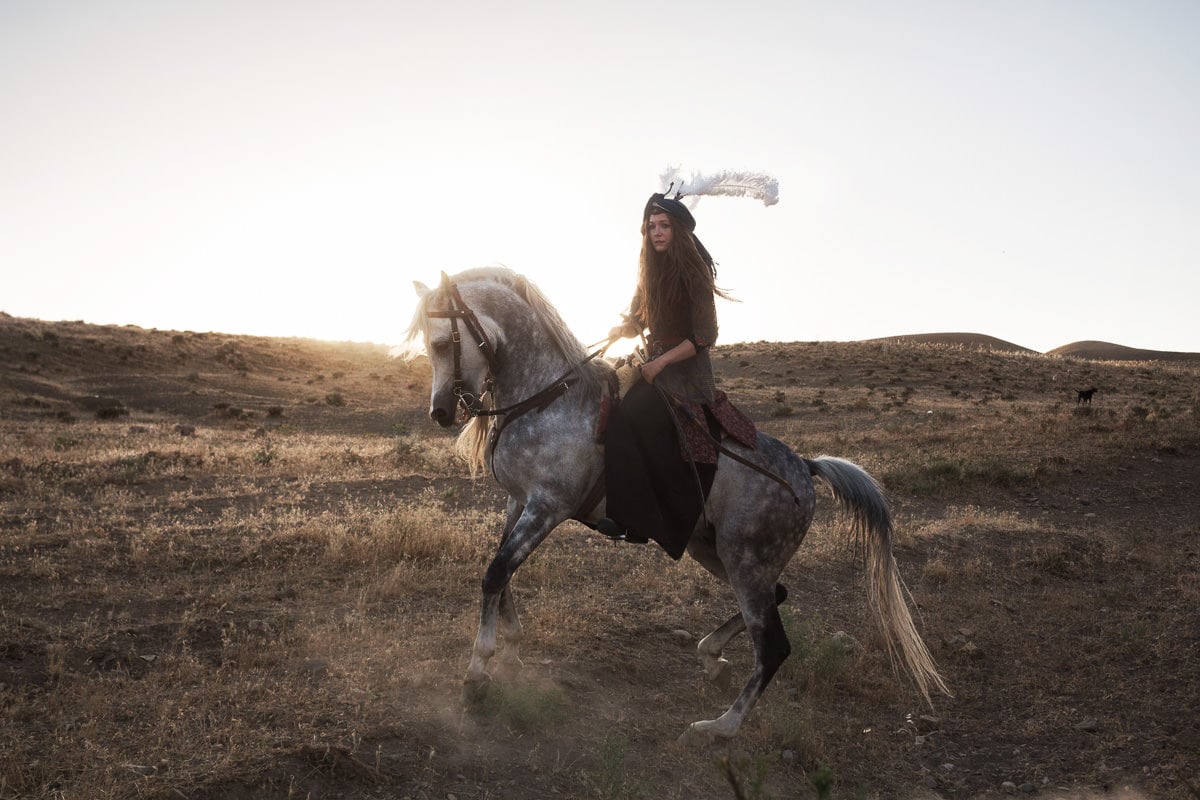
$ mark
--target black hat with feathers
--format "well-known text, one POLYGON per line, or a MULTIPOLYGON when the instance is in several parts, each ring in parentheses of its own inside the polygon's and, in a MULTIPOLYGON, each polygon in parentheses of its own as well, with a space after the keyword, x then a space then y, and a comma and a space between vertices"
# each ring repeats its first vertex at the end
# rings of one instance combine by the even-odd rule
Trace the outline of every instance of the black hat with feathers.
POLYGON ((661 211, 674 218, 692 238, 700 254, 715 275, 714 261, 695 233, 696 221, 689 208, 682 200, 686 197, 693 198, 693 206, 703 195, 748 196, 761 200, 767 207, 778 202, 778 182, 767 174, 725 171, 708 176, 694 173, 685 180, 680 174, 678 168, 670 168, 660 175, 660 181, 667 187, 664 192, 652 194, 646 203, 643 214, 643 225, 655 211, 661 211), (679 189, 671 196, 677 185, 679 189))

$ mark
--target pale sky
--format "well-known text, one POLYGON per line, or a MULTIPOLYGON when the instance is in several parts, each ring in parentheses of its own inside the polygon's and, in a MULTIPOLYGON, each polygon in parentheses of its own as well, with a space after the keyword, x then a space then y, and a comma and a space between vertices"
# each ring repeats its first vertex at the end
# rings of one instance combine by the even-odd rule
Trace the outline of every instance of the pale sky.
POLYGON ((779 179, 780 202, 771 208, 746 198, 705 197, 695 209, 697 232, 718 261, 719 282, 743 302, 719 304, 721 342, 850 340, 951 330, 987 334, 1041 351, 1088 338, 1153 349, 1200 351, 1200 4, 1192 0, 945 0, 561 2, 225 0, 0 0, 0 309, 15 316, 185 330, 398 343, 415 305, 412 280, 433 284, 441 272, 502 263, 537 282, 586 345, 603 337, 629 301, 635 277, 641 208, 663 171, 761 170, 779 179))

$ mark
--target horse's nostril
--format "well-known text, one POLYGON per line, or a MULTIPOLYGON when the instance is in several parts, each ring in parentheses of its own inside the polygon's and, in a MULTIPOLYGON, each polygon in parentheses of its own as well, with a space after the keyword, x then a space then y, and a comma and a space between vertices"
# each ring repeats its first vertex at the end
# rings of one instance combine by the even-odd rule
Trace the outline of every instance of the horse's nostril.
POLYGON ((432 420, 439 423, 445 420, 448 415, 445 409, 438 407, 431 409, 430 416, 432 420))

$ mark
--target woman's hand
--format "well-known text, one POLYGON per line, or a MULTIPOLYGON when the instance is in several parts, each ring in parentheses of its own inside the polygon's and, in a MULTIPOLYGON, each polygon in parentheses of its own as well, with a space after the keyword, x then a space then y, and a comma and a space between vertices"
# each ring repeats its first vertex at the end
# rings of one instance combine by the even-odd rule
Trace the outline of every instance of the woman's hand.
POLYGON ((643 379, 649 383, 653 384, 655 379, 667 365, 661 358, 641 364, 640 373, 643 379))
POLYGON ((611 329, 609 333, 609 339, 614 340, 622 338, 630 338, 639 335, 641 331, 634 322, 627 322, 611 329))
POLYGON ((685 339, 676 346, 668 350, 658 357, 642 365, 641 372, 643 379, 652 384, 657 376, 670 364, 679 362, 695 356, 698 351, 693 343, 689 339, 685 339))

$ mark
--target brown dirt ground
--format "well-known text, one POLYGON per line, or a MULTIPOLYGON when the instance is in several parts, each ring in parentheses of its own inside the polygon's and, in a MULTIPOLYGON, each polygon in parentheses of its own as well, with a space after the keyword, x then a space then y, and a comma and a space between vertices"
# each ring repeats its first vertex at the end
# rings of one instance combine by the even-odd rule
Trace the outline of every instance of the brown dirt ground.
MULTIPOLYGON (((287 737, 256 761, 170 774, 169 766, 112 765, 106 796, 206 798, 402 798, 732 797, 721 759, 744 779, 740 797, 816 797, 821 774, 832 775, 832 797, 1003 797, 1007 781, 1020 793, 1059 797, 1200 797, 1200 494, 1200 438, 1195 434, 1200 385, 1195 369, 1170 370, 1138 362, 1033 361, 911 342, 894 344, 730 345, 716 361, 723 387, 765 428, 802 450, 810 442, 886 474, 890 463, 871 461, 888 425, 919 425, 921 413, 901 390, 954 404, 955 428, 930 435, 971 440, 972 415, 1047 401, 1050 415, 1095 437, 1095 450, 1038 454, 1036 479, 963 482, 947 494, 890 487, 899 523, 919 532, 899 539, 896 554, 920 612, 922 629, 955 694, 928 709, 881 665, 864 615, 860 569, 834 545, 828 516, 786 574, 793 614, 817 619, 823 631, 845 630, 862 642, 848 669, 829 678, 785 670, 763 698, 737 741, 696 752, 673 743, 688 721, 718 715, 732 696, 706 683, 678 629, 700 637, 731 611, 728 596, 693 565, 673 563, 652 547, 614 544, 571 523, 544 545, 534 561, 566 564, 560 574, 530 561, 531 585, 517 584, 528 636, 517 685, 566 704, 528 729, 506 716, 470 713, 459 695, 475 613, 477 579, 462 582, 458 596, 408 594, 399 606, 368 605, 372 627, 395 632, 398 644, 440 642, 442 647, 401 653, 410 665, 398 685, 381 666, 357 698, 338 697, 328 718, 311 720, 312 738, 287 737), (1170 387, 1180 386, 1174 422, 1183 432, 1121 443, 1127 405, 1139 414, 1149 384, 1165 408, 1170 387), (1093 418, 1074 408, 1073 386, 1086 380, 1101 386, 1093 418), (1105 403, 1124 403, 1119 414, 1104 416, 1105 403), (596 617, 573 628, 573 613, 596 617), (781 392, 798 411, 781 412, 781 392)), ((114 399, 133 413, 108 425, 178 424, 248 432, 282 423, 293 433, 370 438, 411 431, 436 436, 423 417, 428 369, 388 359, 381 347, 19 321, 0 317, 0 420, 6 437, 51 419, 90 425, 96 397, 114 399)), ((258 563, 214 560, 255 587, 223 617, 189 615, 186 597, 136 597, 116 618, 86 592, 30 567, 71 546, 53 527, 57 509, 10 497, 0 521, 0 709, 16 708, 16 698, 51 693, 63 669, 96 682, 150 680, 157 665, 137 655, 182 646, 203 664, 220 665, 232 625, 303 606, 338 587, 295 587, 258 563), (56 651, 49 642, 80 619, 90 619, 90 638, 56 651), (21 538, 40 524, 41 538, 21 538)), ((231 495, 222 479, 179 458, 171 469, 186 476, 193 499, 185 513, 217 535, 223 518, 288 500, 303 514, 379 506, 417 495, 440 496, 447 514, 466 508, 495 513, 504 501, 492 483, 449 473, 298 482, 284 471, 247 477, 231 495)), ((103 492, 72 474, 70 463, 15 458, 5 462, 0 489, 56 471, 67 497, 102 508, 103 492)), ((184 511, 163 506, 177 479, 162 476, 125 484, 157 526, 184 511)), ((64 781, 21 789, 0 781, 0 798, 85 796, 81 787, 64 781)), ((343 685, 316 665, 313 693, 337 693, 343 685)), ((728 653, 740 677, 750 666, 744 640, 728 653)), ((77 584, 98 578, 85 563, 62 567, 77 584)), ((8 753, 0 763, 13 776, 31 754, 8 753)), ((116 568, 129 586, 146 579, 128 562, 116 568)), ((87 730, 79 730, 77 760, 90 759, 87 730)), ((1036 428, 1013 444, 1036 449, 1036 428)), ((333 653, 329 674, 355 654, 333 653)), ((5 713, 4 725, 35 725, 5 713)))

